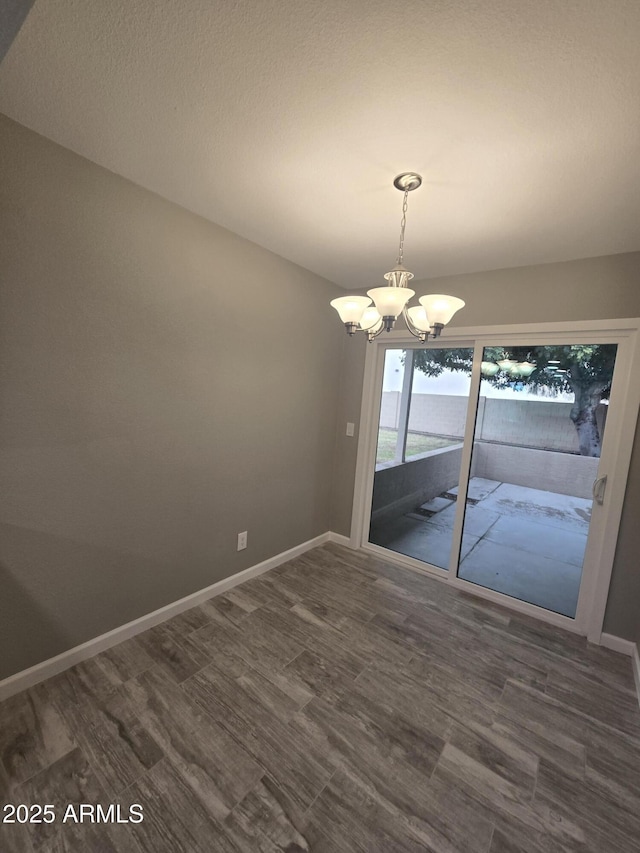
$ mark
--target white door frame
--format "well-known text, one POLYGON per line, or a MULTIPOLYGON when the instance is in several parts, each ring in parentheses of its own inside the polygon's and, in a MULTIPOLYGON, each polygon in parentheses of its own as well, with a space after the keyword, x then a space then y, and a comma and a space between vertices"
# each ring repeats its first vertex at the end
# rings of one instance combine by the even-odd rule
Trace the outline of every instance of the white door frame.
MULTIPOLYGON (((384 359, 386 349, 415 348, 421 346, 407 331, 398 330, 381 336, 368 346, 365 365, 350 543, 352 547, 370 551, 415 571, 429 574, 444 582, 517 611, 527 613, 545 621, 587 636, 590 642, 600 643, 640 401, 640 317, 617 320, 585 321, 446 329, 442 337, 423 345, 429 348, 475 346, 463 456, 461 466, 460 490, 466 489, 470 467, 478 392, 481 378, 480 365, 483 346, 529 343, 533 346, 557 343, 617 343, 618 347, 607 425, 598 474, 608 476, 604 505, 594 503, 576 617, 572 619, 469 582, 457 577, 457 554, 452 554, 449 572, 367 542, 371 508, 384 359)), ((464 515, 464 502, 459 502, 453 529, 454 543, 461 532, 464 515)))

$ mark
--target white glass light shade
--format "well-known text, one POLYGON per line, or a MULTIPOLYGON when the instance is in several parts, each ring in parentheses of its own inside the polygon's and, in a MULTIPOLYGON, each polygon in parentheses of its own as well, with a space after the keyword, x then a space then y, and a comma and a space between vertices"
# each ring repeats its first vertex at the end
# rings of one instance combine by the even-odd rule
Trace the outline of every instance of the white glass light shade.
POLYGON ((382 322, 380 315, 375 307, 372 306, 365 309, 365 310, 360 321, 360 329, 364 331, 377 331, 382 322))
POLYGON ((466 305, 463 300, 456 297, 440 294, 430 294, 419 298, 419 302, 423 306, 432 325, 439 324, 444 325, 448 324, 456 312, 466 305))
POLYGON ((514 378, 517 378, 521 376, 520 367, 518 363, 512 365, 508 370, 508 375, 514 378))
POLYGON ((367 291, 368 295, 373 299, 376 308, 381 317, 392 317, 397 318, 410 298, 415 295, 415 291, 409 288, 401 287, 378 287, 367 291))
POLYGON ((517 364, 517 361, 510 359, 503 359, 496 362, 501 370, 508 371, 517 364))
POLYGON ((333 299, 330 303, 337 311, 342 322, 346 324, 348 323, 359 324, 365 310, 371 303, 371 299, 363 296, 346 296, 333 299))
POLYGON ((498 373, 500 368, 496 363, 483 361, 481 364, 481 371, 484 376, 490 377, 494 376, 498 373))
POLYGON ((518 371, 521 376, 526 377, 530 376, 535 369, 537 364, 525 361, 517 364, 518 371))
POLYGON ((430 328, 430 323, 424 307, 420 306, 415 306, 407 309, 407 313, 410 320, 414 327, 415 327, 422 332, 429 332, 430 328))

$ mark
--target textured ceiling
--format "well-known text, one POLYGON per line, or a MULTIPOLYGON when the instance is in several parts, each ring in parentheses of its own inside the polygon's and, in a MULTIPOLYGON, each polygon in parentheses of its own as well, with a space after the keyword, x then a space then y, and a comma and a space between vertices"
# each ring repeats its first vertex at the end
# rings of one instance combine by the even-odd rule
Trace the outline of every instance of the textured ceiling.
POLYGON ((321 0, 108 0, 37 0, 0 68, 0 111, 70 149, 346 287, 377 286, 394 261, 402 197, 390 184, 396 172, 421 171, 426 183, 410 197, 405 259, 417 278, 640 250, 640 2, 628 0, 321 0))

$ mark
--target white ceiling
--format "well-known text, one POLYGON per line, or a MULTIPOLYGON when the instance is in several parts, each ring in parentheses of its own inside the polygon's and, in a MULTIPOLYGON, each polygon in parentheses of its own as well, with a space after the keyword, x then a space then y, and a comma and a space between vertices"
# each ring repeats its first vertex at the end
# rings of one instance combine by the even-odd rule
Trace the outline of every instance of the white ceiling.
POLYGON ((426 183, 410 197, 405 262, 418 278, 640 250, 640 2, 636 0, 205 0, 108 0, 37 0, 0 69, 0 111, 74 151, 346 287, 378 286, 395 259, 402 197, 391 185, 395 173, 408 170, 421 171, 426 183))

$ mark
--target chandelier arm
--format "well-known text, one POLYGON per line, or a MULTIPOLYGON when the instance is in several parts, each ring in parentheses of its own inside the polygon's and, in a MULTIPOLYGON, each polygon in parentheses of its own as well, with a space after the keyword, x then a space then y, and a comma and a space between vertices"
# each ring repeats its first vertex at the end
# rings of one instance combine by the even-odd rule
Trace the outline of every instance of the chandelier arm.
POLYGON ((362 331, 366 333, 370 343, 384 328, 384 324, 382 318, 378 314, 378 318, 374 322, 367 326, 363 326, 361 321, 356 331, 362 331))
POLYGON ((375 326, 373 326, 368 329, 359 329, 359 331, 363 331, 367 336, 369 344, 370 343, 381 334, 384 330, 384 326, 382 323, 376 332, 371 330, 375 328, 375 326))
POLYGON ((419 339, 421 343, 425 343, 429 337, 429 333, 419 329, 413 324, 408 313, 406 304, 402 312, 405 322, 410 333, 415 337, 419 339))

